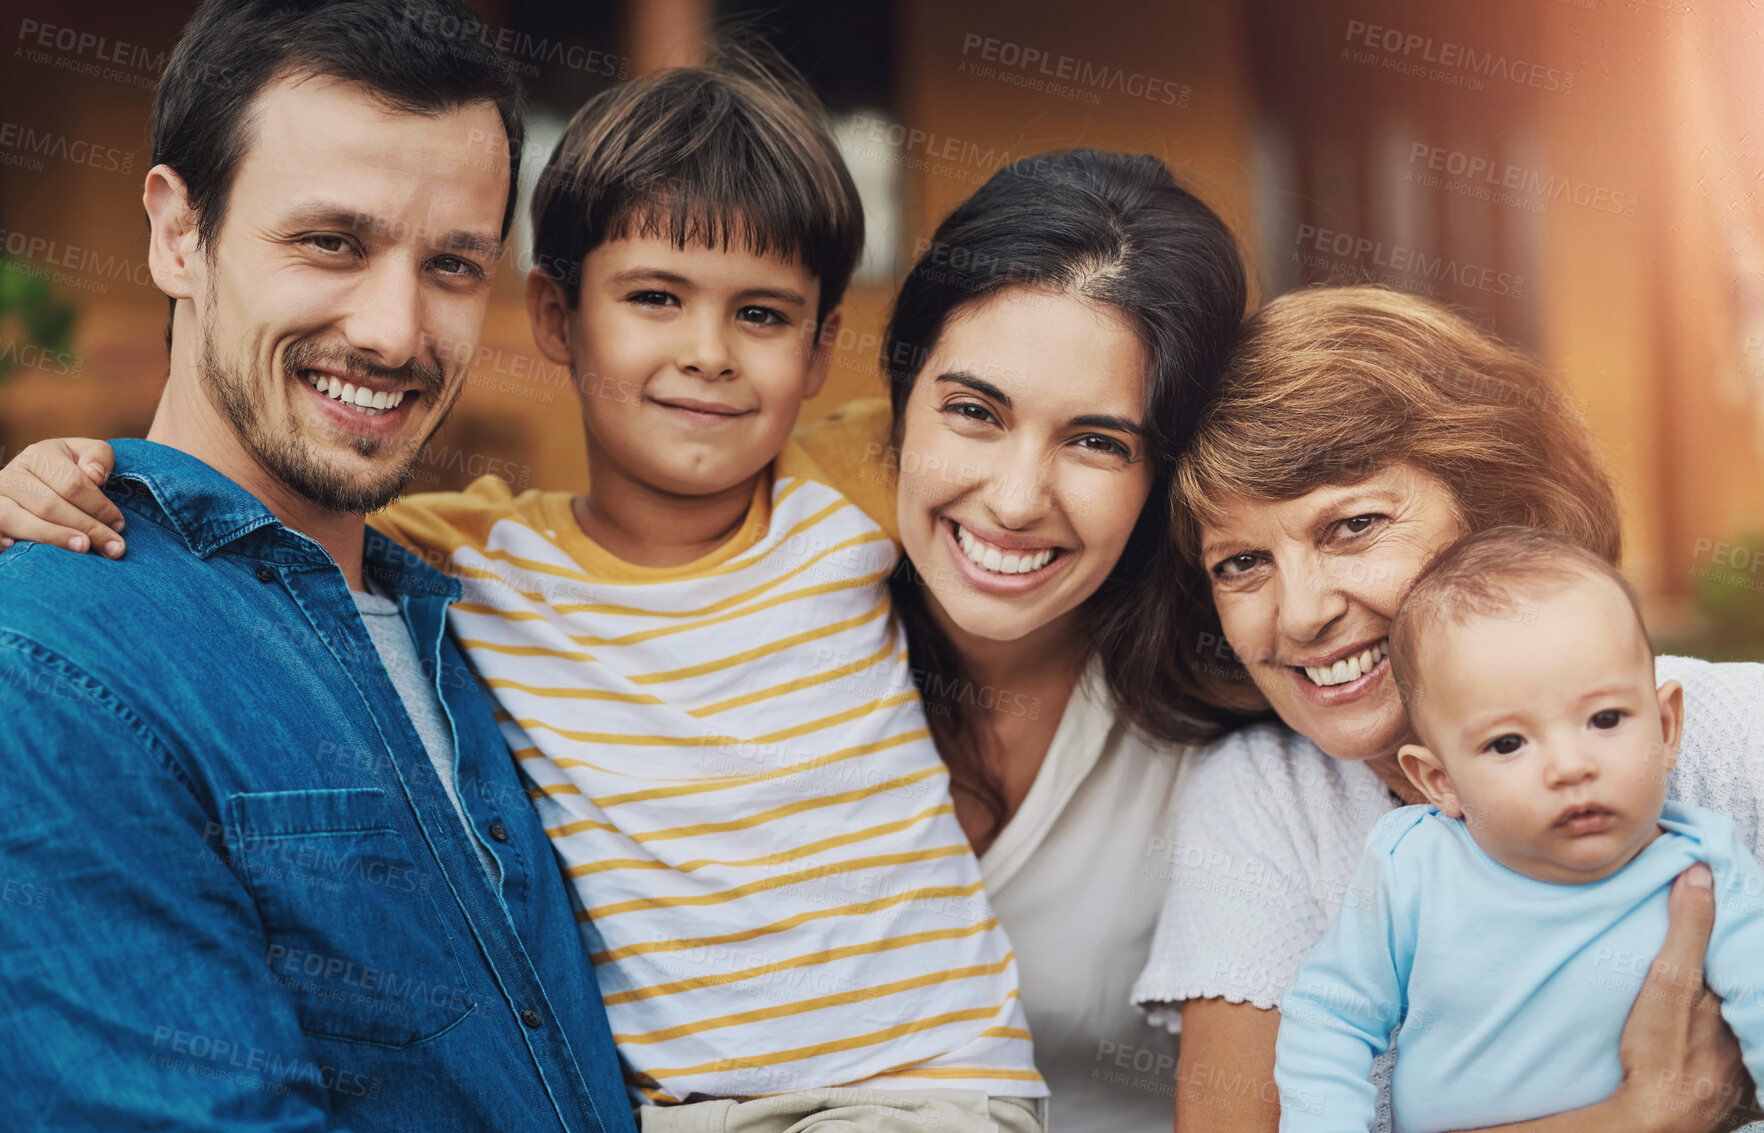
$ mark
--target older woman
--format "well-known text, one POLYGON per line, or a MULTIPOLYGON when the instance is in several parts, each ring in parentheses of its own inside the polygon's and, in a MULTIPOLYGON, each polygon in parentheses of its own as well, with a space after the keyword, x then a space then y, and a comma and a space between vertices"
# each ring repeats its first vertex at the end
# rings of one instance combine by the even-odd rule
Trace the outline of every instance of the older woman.
MULTIPOLYGON (((1422 802, 1397 765, 1395 751, 1412 735, 1385 654, 1385 635, 1397 602, 1429 557, 1462 533, 1510 522, 1550 529, 1616 562, 1620 522, 1612 486, 1584 426, 1533 362, 1431 302, 1376 288, 1306 290, 1277 299, 1253 317, 1179 467, 1174 494, 1178 541, 1193 594, 1185 639, 1200 646, 1194 672, 1213 702, 1280 718, 1236 731, 1198 759, 1176 813, 1178 837, 1163 860, 1172 880, 1151 958, 1133 996, 1182 1028, 1183 1068, 1177 1130, 1274 1130, 1279 1110, 1271 1085, 1277 1001, 1339 907, 1366 834, 1381 815, 1403 803, 1422 802)), ((1764 728, 1764 667, 1661 657, 1658 678, 1680 680, 1686 689, 1686 728, 1670 794, 1727 813, 1754 849, 1764 817, 1764 770, 1755 745, 1764 728)), ((1633 1074, 1618 1095, 1596 1107, 1513 1128, 1566 1129, 1708 1128, 1724 1106, 1685 1106, 1682 1114, 1653 1104, 1660 1075, 1633 1074)), ((1688 1049, 1689 1081, 1721 1082, 1731 1070, 1731 1051, 1706 1025, 1688 1049)))

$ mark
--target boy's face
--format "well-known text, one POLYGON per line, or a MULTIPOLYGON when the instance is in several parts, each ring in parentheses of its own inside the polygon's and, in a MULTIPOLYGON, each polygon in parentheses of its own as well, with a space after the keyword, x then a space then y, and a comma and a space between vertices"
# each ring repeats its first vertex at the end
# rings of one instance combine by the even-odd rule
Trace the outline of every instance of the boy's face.
POLYGON ((801 402, 817 393, 827 374, 828 352, 814 350, 819 281, 806 267, 774 256, 758 256, 735 242, 726 249, 692 245, 680 249, 666 238, 638 237, 605 242, 584 260, 578 308, 565 311, 554 283, 536 271, 528 287, 536 341, 549 356, 572 365, 580 393, 594 478, 619 477, 669 495, 702 496, 727 491, 750 480, 777 456, 795 424, 801 402))
POLYGON ((1405 745, 1399 754, 1406 773, 1445 814, 1463 817, 1477 844, 1503 865, 1539 880, 1573 884, 1597 880, 1619 870, 1656 836, 1668 772, 1674 764, 1682 719, 1682 689, 1675 681, 1655 688, 1652 656, 1634 612, 1618 587, 1608 579, 1586 574, 1537 603, 1521 600, 1508 608, 1477 613, 1461 624, 1447 625, 1420 645, 1421 688, 1412 712, 1426 746, 1405 745))

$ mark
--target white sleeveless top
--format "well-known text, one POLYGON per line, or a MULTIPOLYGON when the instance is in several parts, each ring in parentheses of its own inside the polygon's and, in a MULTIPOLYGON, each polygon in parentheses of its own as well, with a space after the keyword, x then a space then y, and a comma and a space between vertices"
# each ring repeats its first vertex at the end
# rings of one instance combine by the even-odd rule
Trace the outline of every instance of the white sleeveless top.
POLYGON ((1098 666, 1092 665, 1074 690, 1043 763, 1022 805, 980 860, 987 891, 1015 949, 1022 997, 1034 1041, 1036 1063, 1050 1089, 1050 1127, 1062 1133, 1168 1133, 1173 1119, 1177 1036, 1147 1022, 1131 1004, 1128 991, 1147 958, 1169 877, 1161 864, 1194 750, 1150 742, 1118 718, 1098 666))

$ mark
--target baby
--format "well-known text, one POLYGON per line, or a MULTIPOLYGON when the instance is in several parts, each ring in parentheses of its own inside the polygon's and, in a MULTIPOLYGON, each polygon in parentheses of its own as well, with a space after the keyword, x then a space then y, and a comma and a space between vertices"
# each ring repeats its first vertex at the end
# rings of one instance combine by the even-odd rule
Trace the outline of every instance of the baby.
POLYGON ((1433 805, 1400 807, 1374 827, 1339 915, 1282 1001, 1276 1070, 1284 1131, 1366 1131, 1373 1123, 1377 1095, 1368 1078, 1373 1061, 1394 1042, 1397 1052, 1391 1090, 1394 1126, 1408 1133, 1490 1127, 1547 1116, 1603 1100, 1621 1084, 1618 1039, 1646 969, 1665 939, 1668 891, 1677 875, 1695 862, 1707 862, 1714 876, 1717 913, 1705 970, 1754 1080, 1764 1080, 1764 1007, 1756 982, 1764 973, 1764 921, 1755 897, 1764 893, 1764 872, 1723 816, 1665 798, 1683 722, 1683 691, 1676 681, 1654 687, 1654 656, 1631 585, 1607 562, 1548 533, 1508 526, 1465 538, 1442 553, 1413 585, 1391 624, 1391 661, 1420 741, 1400 748, 1401 768, 1433 805))

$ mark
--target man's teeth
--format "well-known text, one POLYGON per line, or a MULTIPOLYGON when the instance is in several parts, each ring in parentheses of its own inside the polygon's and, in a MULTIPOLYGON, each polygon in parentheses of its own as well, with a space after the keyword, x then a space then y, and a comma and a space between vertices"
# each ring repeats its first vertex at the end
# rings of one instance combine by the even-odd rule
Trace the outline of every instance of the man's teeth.
POLYGON ((1056 554, 1058 548, 1048 548, 1032 553, 1007 553, 983 543, 957 524, 955 528, 958 542, 964 552, 974 563, 991 572, 1008 574, 1029 573, 1044 567, 1056 554))
POLYGON ((1382 640, 1358 655, 1333 662, 1333 666, 1315 667, 1304 666, 1304 672, 1314 684, 1325 687, 1341 684, 1357 679, 1375 667, 1379 660, 1388 654, 1388 640, 1382 640))
POLYGON ((370 390, 364 387, 359 388, 330 375, 323 375, 308 371, 304 376, 307 382, 320 392, 353 408, 367 416, 374 416, 398 407, 405 395, 405 391, 386 392, 370 390))

